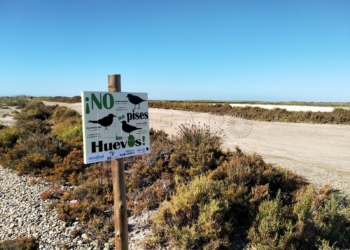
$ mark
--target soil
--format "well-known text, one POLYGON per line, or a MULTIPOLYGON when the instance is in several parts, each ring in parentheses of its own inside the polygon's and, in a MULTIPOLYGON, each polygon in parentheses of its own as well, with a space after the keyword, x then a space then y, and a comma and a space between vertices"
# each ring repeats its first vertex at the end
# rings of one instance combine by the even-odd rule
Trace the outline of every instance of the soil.
POLYGON ((0 109, 0 124, 8 126, 14 125, 15 121, 13 119, 13 113, 11 113, 15 110, 20 111, 12 107, 9 107, 5 109, 0 109))
MULTIPOLYGON (((288 169, 302 176, 311 183, 320 186, 329 184, 336 189, 350 195, 350 125, 310 124, 271 122, 248 121, 243 118, 230 116, 216 116, 203 113, 195 113, 182 111, 149 108, 150 127, 157 129, 162 129, 171 135, 176 135, 178 126, 184 123, 189 123, 200 124, 208 126, 213 133, 220 133, 223 137, 223 147, 232 150, 237 146, 247 153, 251 153, 255 152, 263 157, 266 162, 288 169)), ((82 109, 80 103, 73 104, 61 103, 57 103, 74 109, 81 113, 82 109)), ((0 124, 5 119, 10 119, 7 117, 0 117, 0 124)), ((43 102, 47 105, 52 105, 57 104, 50 102, 43 102)))

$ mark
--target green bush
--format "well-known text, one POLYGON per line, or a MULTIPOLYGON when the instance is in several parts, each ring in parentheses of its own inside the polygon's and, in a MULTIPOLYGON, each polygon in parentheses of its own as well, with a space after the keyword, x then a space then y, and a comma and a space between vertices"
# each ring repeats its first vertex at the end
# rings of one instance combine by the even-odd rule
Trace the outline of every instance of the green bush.
POLYGON ((257 215, 253 224, 249 231, 248 237, 252 245, 257 249, 281 249, 300 249, 298 243, 298 236, 294 234, 293 222, 290 218, 290 212, 288 207, 284 207, 281 198, 280 192, 278 192, 277 197, 273 200, 268 199, 262 202, 259 206, 257 215))
MULTIPOLYGON (((163 202, 155 216, 152 228, 152 235, 147 241, 148 247, 155 247, 170 244, 171 248, 182 249, 231 249, 235 247, 235 240, 242 229, 249 229, 258 210, 259 204, 265 200, 268 195, 278 196, 278 188, 282 186, 285 193, 294 191, 304 184, 303 180, 297 176, 267 164, 257 155, 245 155, 237 147, 237 151, 226 156, 226 160, 213 170, 208 170, 199 177, 193 176, 190 181, 180 183, 175 190, 175 194, 171 196, 168 202, 163 202)), ((286 203, 289 197, 285 197, 286 203)))
POLYGON ((326 187, 319 189, 309 185, 300 177, 290 172, 267 164, 256 154, 243 154, 237 147, 236 152, 232 154, 214 170, 210 170, 198 177, 194 177, 191 181, 183 182, 177 185, 175 192, 168 200, 162 203, 154 218, 152 225, 152 233, 146 241, 146 247, 159 247, 167 245, 171 248, 182 249, 229 249, 235 246, 237 237, 243 242, 248 243, 258 249, 329 249, 337 247, 343 249, 349 248, 350 212, 349 200, 326 187), (246 230, 247 234, 241 233, 246 230))
POLYGON ((14 146, 19 138, 25 133, 24 131, 15 127, 4 127, 4 128, 0 130, 0 147, 1 149, 10 148, 14 146))
POLYGON ((61 140, 66 141, 73 139, 76 137, 79 137, 81 141, 83 137, 82 125, 81 122, 77 123, 69 121, 70 120, 65 120, 65 121, 58 124, 54 127, 54 131, 61 140))
POLYGON ((296 197, 297 202, 293 207, 293 211, 297 216, 300 224, 304 225, 303 232, 303 242, 313 242, 313 244, 319 246, 328 241, 329 246, 335 246, 343 249, 350 248, 350 201, 345 197, 334 192, 330 186, 325 186, 319 190, 311 186, 308 187, 301 189, 296 197))
POLYGON ((37 102, 33 101, 35 102, 28 102, 26 106, 23 109, 21 113, 15 114, 14 119, 19 120, 25 120, 38 119, 42 120, 49 119, 53 113, 54 109, 58 107, 56 106, 47 106, 45 105, 41 102, 37 102))
POLYGON ((183 124, 179 126, 179 132, 177 137, 175 138, 174 143, 173 151, 170 157, 169 163, 169 167, 174 173, 179 181, 186 181, 190 180, 195 176, 202 174, 209 170, 215 169, 221 162, 224 157, 224 154, 221 149, 221 140, 219 136, 211 133, 209 127, 210 126, 203 126, 192 124, 183 124))
POLYGON ((154 218, 152 227, 153 231, 153 238, 148 241, 148 246, 153 247, 161 245, 166 242, 171 244, 171 248, 176 249, 233 249, 235 245, 232 238, 234 229, 234 218, 226 216, 232 212, 229 201, 222 198, 225 187, 224 183, 218 181, 214 181, 205 176, 200 177, 195 177, 193 181, 187 185, 181 184, 176 190, 177 195, 174 195, 169 202, 164 202, 154 218))
POLYGON ((280 193, 274 200, 267 200, 261 203, 253 224, 249 231, 248 237, 252 245, 258 249, 348 249, 350 246, 350 209, 349 202, 346 198, 334 193, 328 186, 321 189, 317 189, 312 186, 305 186, 295 194, 296 202, 292 206, 289 204, 283 204, 280 193))
POLYGON ((189 181, 194 177, 218 166, 226 156, 220 149, 220 140, 218 136, 211 134, 208 127, 203 128, 198 125, 191 125, 187 124, 179 127, 179 133, 173 140, 167 139, 165 132, 150 130, 151 142, 151 154, 139 157, 135 157, 131 163, 126 163, 129 174, 126 177, 126 179, 129 201, 128 200, 129 213, 138 214, 147 209, 156 209, 162 201, 168 199, 173 191, 177 183, 189 181))
MULTIPOLYGON (((65 117, 54 122, 50 117, 59 106, 51 106, 47 107, 40 102, 31 102, 18 114, 19 118, 14 126, 5 128, 0 130, 0 141, 1 151, 0 162, 3 166, 15 169, 21 174, 34 172, 41 174, 50 180, 61 181, 72 181, 72 183, 76 183, 77 172, 83 172, 82 162, 67 160, 76 152, 81 152, 82 146, 82 132, 81 117, 66 115, 73 113, 67 109, 61 114, 65 117), (62 166, 62 163, 67 164, 67 166, 62 166), (71 170, 66 170, 68 165, 71 170)), ((76 157, 82 158, 82 152, 76 157)), ((58 110, 56 114, 60 113, 58 110)))
POLYGON ((53 116, 52 114, 52 119, 55 120, 64 119, 70 117, 80 117, 80 114, 76 111, 72 109, 62 106, 58 106, 54 111, 53 116))

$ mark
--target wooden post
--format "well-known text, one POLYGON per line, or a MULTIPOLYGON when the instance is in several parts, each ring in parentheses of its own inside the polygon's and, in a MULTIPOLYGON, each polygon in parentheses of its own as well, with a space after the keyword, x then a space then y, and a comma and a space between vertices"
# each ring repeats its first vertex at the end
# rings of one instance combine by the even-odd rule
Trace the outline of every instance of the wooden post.
MULTIPOLYGON (((115 250, 128 250, 128 225, 127 221, 126 198, 126 187, 125 182, 124 163, 124 159, 123 158, 115 160, 115 159, 111 160, 111 167, 113 183, 114 203, 114 209, 115 231, 115 250)), ((108 75, 108 92, 121 92, 121 75, 108 75)))

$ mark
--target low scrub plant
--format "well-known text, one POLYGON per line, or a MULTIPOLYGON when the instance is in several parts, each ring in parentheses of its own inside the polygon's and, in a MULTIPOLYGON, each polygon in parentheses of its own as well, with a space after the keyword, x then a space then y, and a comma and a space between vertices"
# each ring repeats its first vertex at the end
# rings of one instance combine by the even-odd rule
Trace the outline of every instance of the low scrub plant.
POLYGON ((82 129, 81 117, 70 117, 65 119, 61 119, 55 123, 55 126, 53 127, 53 131, 57 136, 57 137, 63 141, 69 141, 70 139, 74 139, 75 137, 79 137, 79 140, 82 141, 83 134, 82 129))
POLYGON ((174 143, 173 151, 170 157, 169 166, 177 177, 177 181, 186 181, 190 180, 195 176, 205 173, 206 171, 215 169, 221 162, 225 156, 221 149, 222 142, 219 135, 211 133, 209 126, 203 125, 204 126, 193 124, 183 124, 179 126, 178 132, 179 131, 174 143))
POLYGON ((349 212, 350 207, 348 198, 335 193, 329 186, 318 189, 308 184, 299 176, 291 172, 265 163, 257 154, 243 154, 238 147, 235 152, 215 169, 211 170, 177 186, 168 200, 163 202, 154 217, 152 225, 152 233, 148 237, 145 243, 145 247, 152 248, 166 246, 176 249, 231 249, 237 247, 237 243, 243 243, 259 249, 330 249, 334 248, 345 249, 349 248, 350 227, 349 212))
POLYGON ((29 99, 28 97, 23 95, 18 95, 20 96, 16 96, 10 97, 4 96, 0 97, 0 104, 2 104, 2 106, 8 106, 15 107, 19 109, 21 109, 25 107, 29 101, 29 99))
POLYGON ((151 129, 150 133, 151 137, 151 154, 133 158, 132 164, 126 163, 128 171, 126 178, 129 199, 128 206, 130 209, 130 214, 139 214, 145 210, 157 208, 162 201, 167 200, 177 184, 189 181, 194 177, 211 169, 215 169, 226 156, 220 149, 221 142, 219 137, 210 133, 209 128, 190 124, 184 124, 179 127, 179 131, 176 137, 172 139, 166 138, 164 132, 155 131, 151 129))
POLYGON ((333 112, 318 112, 288 111, 285 109, 275 108, 277 109, 267 109, 256 107, 231 107, 227 102, 214 105, 209 102, 172 101, 149 101, 149 107, 155 108, 159 108, 181 110, 195 112, 200 112, 209 113, 217 115, 234 115, 244 117, 247 119, 253 120, 273 122, 282 122, 305 123, 330 124, 350 124, 350 110, 342 108, 335 108, 333 112))
POLYGON ((27 132, 15 127, 3 126, 1 130, 0 128, 0 148, 3 150, 7 149, 5 148, 10 148, 14 146, 19 138, 20 138, 27 132))
POLYGON ((105 162, 91 165, 82 173, 77 176, 78 184, 72 191, 68 191, 64 193, 56 207, 59 219, 72 223, 78 218, 82 224, 86 233, 90 235, 92 240, 97 240, 99 243, 106 242, 114 235, 113 208, 113 191, 111 170, 109 162, 105 162))
MULTIPOLYGON (((145 249, 166 247, 170 249, 233 249, 248 245, 257 249, 350 249, 350 200, 327 186, 320 189, 309 185, 299 176, 294 173, 264 162, 261 156, 254 153, 246 154, 238 148, 233 152, 222 150, 220 135, 211 133, 206 125, 184 124, 178 128, 178 134, 171 138, 163 131, 150 130, 151 144, 151 154, 125 158, 127 201, 128 214, 137 216, 148 210, 156 210, 151 227, 152 231, 145 241, 145 249)), ((21 174, 28 174, 40 176, 57 183, 74 185, 74 189, 67 191, 53 189, 40 195, 42 199, 53 199, 51 207, 55 206, 60 218, 70 224, 78 220, 83 224, 82 231, 72 233, 79 234, 83 231, 93 240, 97 240, 100 248, 114 235, 113 196, 111 169, 109 162, 83 165, 82 148, 81 118, 73 111, 56 106, 44 107, 41 102, 30 101, 17 117, 16 124, 10 127, 4 126, 0 129, 0 164, 17 170, 21 174)), ((290 115, 284 110, 275 110, 272 116, 262 109, 242 108, 243 112, 249 116, 267 120, 282 119, 289 121, 299 119, 297 112, 290 115)), ((227 102, 214 108, 208 103, 208 110, 224 114, 233 111, 227 102)), ((346 120, 343 109, 332 112, 346 120)), ((192 104, 181 103, 182 108, 192 108, 192 104)), ((197 103, 195 108, 203 112, 203 105, 197 103)), ((306 113, 302 115, 311 119, 315 114, 306 113)), ((321 115, 317 121, 323 121, 321 115)))
POLYGON ((171 248, 176 249, 234 249, 235 245, 232 238, 235 227, 234 217, 227 217, 233 212, 229 201, 221 197, 224 191, 225 185, 220 182, 212 180, 205 175, 200 177, 195 177, 192 182, 187 185, 183 183, 177 187, 176 191, 177 195, 174 195, 169 202, 164 202, 158 211, 154 218, 152 226, 153 232, 153 237, 148 240, 148 247, 162 246, 165 243, 170 244, 171 248))
POLYGON ((8 240, 1 242, 0 243, 0 250, 35 250, 39 248, 39 245, 36 239, 32 237, 20 237, 20 238, 12 240, 8 240))
POLYGON ((81 96, 75 96, 71 97, 59 96, 49 97, 45 96, 41 96, 39 97, 34 97, 34 100, 46 101, 53 102, 73 103, 81 103, 81 96))
POLYGON ((17 114, 14 115, 14 119, 19 120, 27 120, 36 119, 45 120, 50 118, 53 113, 53 110, 58 107, 56 106, 47 106, 42 103, 43 102, 39 102, 33 101, 35 102, 28 102, 21 112, 17 114))
POLYGON ((52 117, 53 120, 56 120, 65 119, 69 117, 80 117, 79 113, 76 111, 70 108, 69 108, 62 106, 58 106, 54 111, 52 117))

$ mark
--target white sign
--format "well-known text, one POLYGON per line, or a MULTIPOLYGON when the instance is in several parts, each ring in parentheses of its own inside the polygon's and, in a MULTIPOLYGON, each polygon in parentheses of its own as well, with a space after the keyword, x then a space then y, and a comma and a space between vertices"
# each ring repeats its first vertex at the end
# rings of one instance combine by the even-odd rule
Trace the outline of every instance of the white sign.
POLYGON ((148 97, 147 93, 102 92, 98 92, 82 91, 82 97, 83 131, 84 153, 84 162, 85 164, 103 161, 148 153, 150 152, 149 124, 148 101, 148 97))

